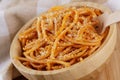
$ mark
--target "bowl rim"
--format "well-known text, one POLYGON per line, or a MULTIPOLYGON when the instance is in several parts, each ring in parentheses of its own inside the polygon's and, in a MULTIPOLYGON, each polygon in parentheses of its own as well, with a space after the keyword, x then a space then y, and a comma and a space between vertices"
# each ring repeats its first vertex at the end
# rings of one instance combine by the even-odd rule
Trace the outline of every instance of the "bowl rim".
MULTIPOLYGON (((110 27, 110 31, 109 31, 108 35, 103 43, 99 48, 100 49, 98 49, 94 52, 95 53, 85 59, 84 60, 84 61, 77 63, 69 67, 60 69, 59 70, 45 71, 39 71, 31 69, 30 69, 26 67, 22 64, 21 63, 20 61, 14 58, 14 53, 13 55, 14 51, 13 53, 14 50, 12 48, 16 47, 14 45, 16 41, 18 38, 18 34, 26 28, 28 28, 28 26, 32 24, 32 23, 36 18, 35 16, 35 18, 26 23, 18 32, 14 38, 11 45, 10 50, 10 56, 12 60, 12 62, 18 70, 23 72, 26 73, 31 74, 35 75, 33 74, 38 75, 51 75, 59 73, 64 72, 71 70, 74 70, 76 68, 77 70, 78 65, 81 66, 79 65, 83 65, 83 63, 88 63, 89 59, 93 58, 96 54, 102 50, 104 49, 102 48, 104 48, 111 37, 111 36, 115 29, 116 24, 114 24, 110 25, 115 27, 110 27)), ((103 11, 106 10, 109 12, 107 13, 111 13, 110 9, 100 4, 95 3, 91 2, 72 2, 74 3, 70 3, 62 6, 76 6, 76 4, 80 6, 86 5, 86 6, 100 9, 101 11, 103 8, 103 11)), ((92 71, 94 71, 93 69, 92 71)))

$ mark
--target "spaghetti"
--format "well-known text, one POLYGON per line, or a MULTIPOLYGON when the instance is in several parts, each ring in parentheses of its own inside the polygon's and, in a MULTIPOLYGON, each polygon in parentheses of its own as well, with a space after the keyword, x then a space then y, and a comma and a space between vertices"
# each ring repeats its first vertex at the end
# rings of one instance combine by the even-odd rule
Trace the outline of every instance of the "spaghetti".
POLYGON ((18 58, 23 65, 27 67, 35 70, 39 70, 43 71, 60 69, 63 68, 68 67, 74 64, 82 61, 89 56, 99 48, 108 32, 108 30, 107 30, 102 34, 98 34, 96 30, 96 27, 99 22, 98 20, 94 21, 93 19, 102 14, 102 13, 100 10, 88 7, 78 7, 80 8, 72 7, 64 7, 58 6, 52 8, 45 13, 38 17, 37 18, 33 23, 30 28, 29 28, 22 32, 19 36, 19 41, 20 41, 23 53, 21 57, 18 57, 18 58))

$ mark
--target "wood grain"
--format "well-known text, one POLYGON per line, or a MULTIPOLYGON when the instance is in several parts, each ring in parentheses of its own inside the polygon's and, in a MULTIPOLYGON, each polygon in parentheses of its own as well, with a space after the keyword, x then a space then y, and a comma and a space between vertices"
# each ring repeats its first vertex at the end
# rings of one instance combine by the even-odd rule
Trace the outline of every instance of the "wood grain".
POLYGON ((119 80, 120 78, 120 61, 119 63, 120 59, 120 22, 117 27, 117 41, 116 46, 110 61, 109 64, 106 64, 104 69, 100 74, 97 80, 119 80))
MULTIPOLYGON (((117 41, 115 49, 109 63, 105 65, 105 66, 104 70, 100 73, 97 79, 98 80, 119 80, 120 78, 120 61, 119 63, 120 59, 120 22, 117 27, 117 41)), ((107 0, 88 0, 93 2, 103 3, 107 1, 107 0)), ((87 0, 79 0, 80 1, 89 1, 87 0)), ((72 0, 74 1, 76 1, 74 0, 72 0)), ((78 0, 76 0, 77 2, 78 0)))

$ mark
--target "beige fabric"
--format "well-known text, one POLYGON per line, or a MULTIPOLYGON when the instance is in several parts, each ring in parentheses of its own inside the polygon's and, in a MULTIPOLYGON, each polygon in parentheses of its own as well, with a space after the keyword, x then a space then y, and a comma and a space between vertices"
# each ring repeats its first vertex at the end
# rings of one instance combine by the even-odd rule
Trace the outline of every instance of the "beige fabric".
MULTIPOLYGON (((19 72, 17 72, 17 70, 12 66, 10 58, 9 53, 10 44, 14 36, 19 29, 29 20, 36 16, 40 13, 44 11, 45 11, 51 7, 55 5, 64 4, 70 2, 71 0, 5 0, 1 0, 0 5, 0 65, 1 69, 0 70, 0 80, 12 80, 13 77, 15 77, 19 76, 19 72)), ((71 1, 92 1, 102 3, 106 1, 104 0, 73 0, 71 1)), ((111 8, 110 4, 111 6, 112 1, 114 2, 115 1, 118 3, 119 3, 118 0, 113 0, 108 0, 108 2, 104 4, 107 5, 109 5, 111 8)), ((117 7, 116 11, 117 9, 120 9, 120 7, 118 4, 117 7), (119 6, 119 8, 118 7, 119 6)), ((116 3, 112 4, 112 6, 115 6, 115 4, 116 3)), ((115 7, 113 9, 115 10, 115 7)))
MULTIPOLYGON (((17 0, 18 1, 19 1, 16 6, 14 6, 6 10, 5 11, 5 19, 7 23, 7 24, 9 27, 8 28, 10 33, 10 37, 13 38, 14 34, 15 33, 19 30, 21 26, 27 22, 27 21, 36 16, 36 14, 37 10, 36 12, 37 4, 37 0, 28 0, 30 1, 26 0, 19 0, 21 1, 17 0), (28 4, 25 4, 26 3, 28 4)), ((17 3, 13 4, 14 5, 17 3)))
POLYGON ((108 0, 71 0, 74 1, 86 1, 99 3, 104 3, 108 0))
POLYGON ((10 58, 9 53, 10 44, 17 31, 28 21, 39 14, 40 13, 44 11, 45 11, 51 7, 55 5, 62 4, 69 2, 71 0, 43 0, 45 1, 41 0, 2 0, 2 2, 0 2, 0 68, 1 66, 0 73, 0 80, 12 80, 13 77, 15 77, 19 76, 19 72, 12 66, 10 58))

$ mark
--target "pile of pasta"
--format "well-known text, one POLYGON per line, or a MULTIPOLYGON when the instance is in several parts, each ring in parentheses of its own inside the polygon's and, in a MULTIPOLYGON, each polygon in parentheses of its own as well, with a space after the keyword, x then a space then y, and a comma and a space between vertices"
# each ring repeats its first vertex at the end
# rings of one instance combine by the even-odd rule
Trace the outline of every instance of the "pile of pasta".
POLYGON ((27 67, 35 70, 46 71, 51 70, 55 70, 68 67, 72 65, 82 61, 86 58, 92 54, 100 47, 104 40, 108 32, 108 30, 107 30, 102 34, 98 34, 97 30, 97 25, 99 24, 99 20, 97 20, 97 15, 98 16, 102 14, 102 13, 100 10, 93 8, 85 6, 81 7, 67 7, 57 6, 50 9, 46 12, 42 14, 34 20, 33 24, 30 27, 19 34, 19 39, 21 46, 22 50, 22 54, 21 56, 17 58, 23 65, 27 67), (93 19, 95 19, 96 17, 96 20, 93 19))

